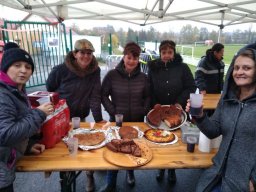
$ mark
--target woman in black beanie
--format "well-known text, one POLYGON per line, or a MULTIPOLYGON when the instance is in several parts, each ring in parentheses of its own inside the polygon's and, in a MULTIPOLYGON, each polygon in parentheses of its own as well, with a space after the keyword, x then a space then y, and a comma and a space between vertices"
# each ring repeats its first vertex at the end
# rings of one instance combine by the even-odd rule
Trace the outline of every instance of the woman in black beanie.
POLYGON ((46 103, 35 109, 32 109, 26 95, 25 89, 25 85, 31 76, 34 70, 34 64, 32 58, 25 50, 18 48, 12 48, 6 51, 5 51, 3 56, 0 74, 0 192, 13 192, 13 184, 15 177, 15 169, 16 161, 26 152, 35 154, 39 154, 44 151, 44 145, 28 142, 30 137, 39 131, 40 128, 47 116, 53 112, 53 107, 51 103, 46 103))

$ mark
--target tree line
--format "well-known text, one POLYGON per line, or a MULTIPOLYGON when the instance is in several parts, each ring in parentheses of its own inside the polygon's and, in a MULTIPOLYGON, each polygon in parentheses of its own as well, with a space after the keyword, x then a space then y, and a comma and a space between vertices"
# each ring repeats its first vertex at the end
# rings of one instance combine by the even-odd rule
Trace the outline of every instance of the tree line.
MULTIPOLYGON (((81 29, 74 23, 71 28, 76 33, 80 35, 84 35, 101 36, 102 38, 102 50, 107 50, 109 42, 110 36, 109 34, 111 34, 113 48, 118 48, 119 46, 123 46, 129 41, 134 41, 143 44, 143 42, 160 42, 166 39, 170 39, 174 40, 178 44, 193 44, 197 42, 208 40, 212 40, 217 43, 218 39, 219 30, 213 30, 209 31, 206 27, 199 28, 195 26, 195 27, 190 24, 183 26, 179 32, 175 32, 170 30, 169 32, 161 32, 161 29, 155 29, 152 25, 147 31, 142 29, 138 31, 128 27, 128 32, 120 28, 116 31, 113 26, 109 25, 105 27, 95 27, 92 29, 81 29)), ((252 26, 247 29, 243 30, 237 29, 231 32, 223 32, 221 36, 221 43, 226 44, 246 44, 251 43, 256 41, 256 32, 252 30, 252 26)))

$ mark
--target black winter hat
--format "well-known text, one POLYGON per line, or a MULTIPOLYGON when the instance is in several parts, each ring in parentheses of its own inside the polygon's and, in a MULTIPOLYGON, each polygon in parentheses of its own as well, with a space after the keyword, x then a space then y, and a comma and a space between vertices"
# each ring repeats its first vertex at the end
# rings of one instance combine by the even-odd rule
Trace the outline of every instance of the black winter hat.
POLYGON ((15 62, 19 61, 23 61, 29 63, 32 67, 32 73, 34 70, 34 63, 29 53, 22 49, 18 48, 12 48, 7 50, 6 50, 3 55, 1 65, 1 71, 5 72, 6 73, 9 67, 15 62))
POLYGON ((19 45, 17 43, 13 42, 9 42, 4 45, 4 49, 2 50, 6 51, 12 48, 19 48, 19 45))

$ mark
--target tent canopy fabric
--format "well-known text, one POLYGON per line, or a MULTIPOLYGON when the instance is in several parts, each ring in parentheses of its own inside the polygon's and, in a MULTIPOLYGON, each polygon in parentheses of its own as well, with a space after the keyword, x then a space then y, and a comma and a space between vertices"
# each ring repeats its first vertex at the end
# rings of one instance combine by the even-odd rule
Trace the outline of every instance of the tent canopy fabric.
POLYGON ((165 22, 181 20, 193 21, 207 24, 217 26, 221 29, 225 26, 247 23, 251 23, 256 22, 256 0, 172 0, 6 0, 4 1, 0 1, 0 5, 6 6, 12 8, 23 11, 28 13, 27 17, 31 15, 37 15, 46 18, 53 18, 58 21, 74 19, 89 20, 118 20, 142 26, 165 22))

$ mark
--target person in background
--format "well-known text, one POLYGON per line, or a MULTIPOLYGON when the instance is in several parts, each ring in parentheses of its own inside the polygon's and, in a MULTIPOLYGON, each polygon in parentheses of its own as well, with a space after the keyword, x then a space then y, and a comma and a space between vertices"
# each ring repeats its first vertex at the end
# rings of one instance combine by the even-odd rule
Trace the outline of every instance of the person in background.
MULTIPOLYGON (((150 108, 150 102, 149 83, 146 74, 142 73, 140 70, 139 56, 141 51, 139 45, 134 42, 130 42, 125 45, 123 53, 124 54, 123 58, 116 68, 108 72, 103 81, 102 86, 102 103, 106 110, 109 114, 111 123, 115 121, 115 114, 123 114, 123 122, 144 122, 144 117, 148 112, 150 108)), ((105 192, 110 192, 115 191, 116 187, 116 183, 118 171, 107 171, 107 185, 101 190, 105 192)), ((135 182, 134 174, 133 170, 128 170, 126 175, 127 179, 127 183, 131 186, 134 186, 135 182)))
MULTIPOLYGON (((101 102, 101 91, 100 68, 96 59, 93 53, 95 50, 91 42, 86 39, 80 39, 75 42, 75 49, 69 52, 65 58, 65 62, 53 68, 48 77, 46 83, 46 87, 48 91, 53 92, 59 92, 60 98, 65 99, 70 110, 70 117, 80 117, 83 121, 88 116, 91 109, 95 122, 107 122, 102 119, 101 102)), ((86 189, 88 191, 94 191, 94 184, 93 171, 86 171, 87 178, 86 189)))
MULTIPOLYGON (((149 69, 148 74, 151 88, 151 107, 157 104, 166 105, 175 105, 180 108, 185 108, 187 99, 189 98, 190 93, 194 93, 196 89, 193 76, 187 64, 183 63, 182 57, 176 51, 176 45, 174 41, 169 40, 165 40, 161 42, 159 49, 160 58, 155 60, 149 61, 148 64, 149 69)), ((176 176, 175 169, 168 169, 168 180, 170 184, 175 183, 176 181, 176 176)), ((164 174, 165 170, 159 170, 156 177, 157 181, 162 181, 164 174)))
MULTIPOLYGON (((227 74, 223 89, 223 94, 213 115, 209 118, 202 110, 200 116, 194 118, 198 127, 208 138, 212 139, 222 135, 222 141, 219 149, 217 153, 213 158, 213 165, 200 176, 196 191, 200 192, 205 191, 213 191, 218 192, 223 191, 227 192, 244 191, 255 191, 256 187, 256 143, 255 136, 256 130, 255 126, 256 122, 255 116, 256 112, 256 51, 252 49, 244 49, 237 55, 231 64, 227 74)), ((190 102, 189 99, 185 110, 189 113, 190 107, 190 102)))
POLYGON ((197 87, 198 87, 201 94, 212 93, 221 93, 222 89, 223 89, 224 75, 224 69, 225 65, 222 60, 223 60, 224 49, 224 45, 220 43, 217 43, 213 45, 211 49, 206 50, 206 55, 201 58, 196 69, 195 76, 195 82, 197 87))
POLYGON ((25 91, 25 85, 31 76, 34 70, 34 64, 32 58, 25 50, 18 48, 12 48, 5 51, 3 55, 0 74, 0 192, 14 192, 13 183, 15 179, 15 169, 17 160, 26 152, 28 153, 39 154, 43 152, 45 148, 45 146, 34 141, 28 142, 30 137, 37 133, 48 115, 52 113, 54 109, 52 103, 46 103, 32 110, 25 91))

